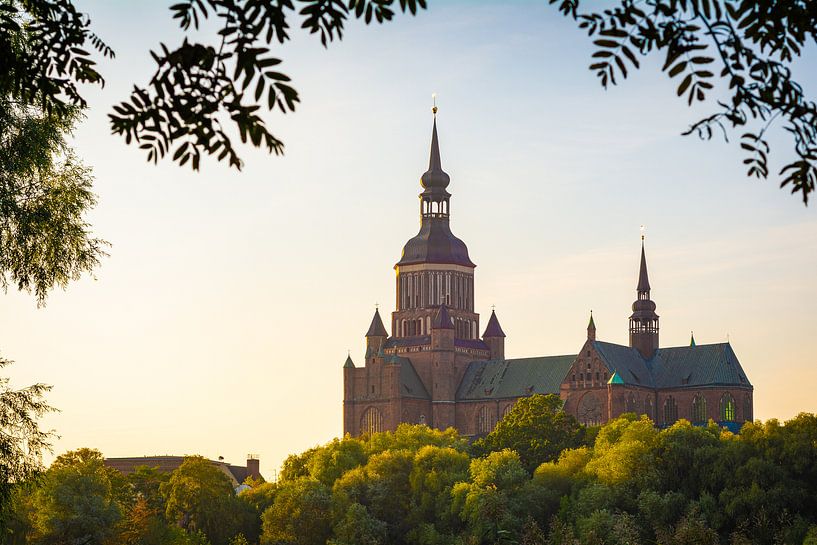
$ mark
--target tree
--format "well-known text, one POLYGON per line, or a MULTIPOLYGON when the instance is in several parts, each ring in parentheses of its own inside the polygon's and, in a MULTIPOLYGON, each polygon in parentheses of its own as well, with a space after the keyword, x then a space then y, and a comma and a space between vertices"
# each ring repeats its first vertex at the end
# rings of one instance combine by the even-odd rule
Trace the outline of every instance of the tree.
POLYGON ((17 106, 0 96, 0 285, 4 290, 12 283, 20 290, 34 293, 39 304, 43 304, 49 291, 55 287, 62 287, 94 268, 105 253, 106 242, 91 235, 89 226, 83 217, 97 202, 91 188, 93 179, 89 169, 79 162, 64 140, 78 118, 75 108, 61 117, 45 115, 35 108, 17 106))
POLYGON ((602 10, 581 11, 581 0, 549 0, 550 4, 559 4, 559 10, 576 21, 592 37, 597 48, 590 69, 596 72, 603 87, 615 84, 640 66, 639 58, 654 53, 663 55, 663 69, 670 78, 678 78, 677 95, 685 97, 689 105, 706 101, 718 84, 729 98, 717 100, 718 111, 694 123, 684 134, 694 134, 709 140, 717 129, 727 140, 730 129, 743 129, 740 146, 748 153, 744 161, 748 177, 767 178, 769 174, 767 131, 777 122, 791 136, 796 159, 780 168, 781 187, 790 186, 792 194, 799 194, 806 204, 817 183, 817 104, 809 100, 792 74, 792 62, 812 40, 817 42, 817 12, 812 1, 800 0, 648 0, 641 2, 623 0, 615 7, 602 10))
POLYGON ((324 545, 331 532, 330 508, 331 496, 329 489, 314 478, 304 477, 285 484, 278 492, 272 506, 265 510, 262 516, 263 530, 260 543, 266 544, 285 543, 301 545, 324 545))
MULTIPOLYGON (((44 400, 44 394, 51 389, 48 385, 36 384, 16 391, 10 387, 8 378, 0 376, 0 528, 7 529, 6 522, 9 516, 10 502, 13 489, 29 480, 41 470, 41 452, 50 449, 53 433, 40 430, 37 419, 54 409, 44 400)), ((0 369, 10 364, 10 361, 0 358, 0 369)), ((0 529, 0 544, 5 538, 6 531, 0 529)))
POLYGON ((99 451, 85 448, 65 453, 58 457, 45 473, 41 487, 35 492, 35 510, 36 541, 45 544, 78 543, 89 545, 99 545, 107 543, 116 533, 118 524, 122 517, 121 507, 116 499, 124 485, 124 479, 117 471, 104 465, 104 459, 99 451))
POLYGON ((242 521, 241 510, 228 477, 208 460, 200 456, 186 457, 182 464, 172 473, 169 480, 160 487, 166 500, 166 518, 191 533, 202 531, 213 545, 223 545, 239 531, 242 521))
POLYGON ((563 404, 557 395, 550 394, 544 395, 538 394, 518 400, 509 412, 485 438, 478 440, 473 446, 477 453, 511 449, 517 452, 525 467, 531 472, 543 462, 555 460, 563 449, 577 447, 581 441, 583 429, 576 419, 562 410, 563 404))

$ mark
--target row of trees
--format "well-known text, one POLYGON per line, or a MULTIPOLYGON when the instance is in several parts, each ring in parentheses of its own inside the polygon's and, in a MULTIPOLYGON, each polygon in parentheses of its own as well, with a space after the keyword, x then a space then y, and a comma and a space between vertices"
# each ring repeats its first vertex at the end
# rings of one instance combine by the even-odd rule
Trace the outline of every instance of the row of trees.
POLYGON ((452 429, 444 431, 404 424, 395 431, 359 438, 345 437, 287 458, 276 483, 250 482, 251 488, 235 495, 224 473, 204 458, 192 457, 170 476, 145 467, 126 477, 105 466, 98 451, 82 450, 61 455, 39 480, 17 487, 6 537, 13 543, 236 545, 248 543, 307 545, 368 545, 595 544, 817 544, 817 416, 805 413, 784 424, 774 421, 746 424, 739 436, 714 426, 694 427, 684 420, 659 431, 648 418, 627 414, 596 430, 587 430, 562 411, 556 396, 533 396, 520 401, 490 436, 471 444, 452 429))

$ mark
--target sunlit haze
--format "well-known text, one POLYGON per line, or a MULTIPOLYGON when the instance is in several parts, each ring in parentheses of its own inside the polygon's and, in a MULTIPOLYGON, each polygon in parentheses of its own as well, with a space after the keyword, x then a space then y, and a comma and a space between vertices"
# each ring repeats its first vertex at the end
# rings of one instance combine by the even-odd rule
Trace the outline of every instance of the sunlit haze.
MULTIPOLYGON (((294 114, 268 116, 271 131, 287 144, 282 158, 243 147, 244 171, 206 160, 199 174, 166 161, 150 165, 141 151, 110 134, 106 116, 135 83, 145 84, 153 71, 148 49, 182 40, 164 0, 138 2, 82 0, 78 7, 89 13, 97 33, 117 51, 116 60, 100 61, 106 87, 85 89, 91 107, 74 136, 76 151, 94 171, 99 204, 89 218, 95 233, 113 244, 96 273, 51 294, 44 309, 30 295, 9 290, 0 307, 0 345, 15 387, 41 381, 54 386, 47 399, 60 410, 44 421, 60 435, 54 454, 89 445, 111 456, 198 454, 242 464, 248 452, 260 455, 262 473, 269 478, 285 457, 342 434, 342 366, 349 349, 356 364, 363 365, 364 336, 377 302, 386 317, 394 308, 394 265, 406 240, 417 233, 419 178, 428 166, 432 92, 436 92, 442 165, 451 176, 451 228, 467 244, 476 268, 476 304, 483 328, 494 304, 505 332, 507 357, 577 353, 592 308, 600 339, 627 345, 627 321, 637 282, 641 224, 645 225, 652 297, 662 321, 661 346, 688 345, 691 330, 699 344, 730 340, 754 388, 754 417, 787 419, 802 411, 817 412, 814 320, 817 289, 817 215, 774 181, 746 179, 738 145, 681 136, 681 132, 716 105, 689 108, 656 62, 648 62, 620 86, 604 91, 588 68, 593 45, 574 24, 543 3, 432 2, 428 11, 381 26, 350 22, 343 40, 324 49, 317 38, 295 30, 293 42, 275 47, 303 100, 294 114)), ((781 130, 771 137, 773 174, 789 156, 790 142, 781 130)), ((817 70, 798 74, 808 93, 817 93, 817 70)), ((813 48, 801 66, 817 62, 813 48)))

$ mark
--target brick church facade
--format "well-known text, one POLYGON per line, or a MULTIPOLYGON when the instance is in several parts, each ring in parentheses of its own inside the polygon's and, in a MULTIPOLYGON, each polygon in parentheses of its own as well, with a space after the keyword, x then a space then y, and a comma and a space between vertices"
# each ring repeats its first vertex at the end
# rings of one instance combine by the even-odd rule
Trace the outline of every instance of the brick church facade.
POLYGON ((421 177, 420 209, 421 221, 420 232, 406 243, 396 270, 396 309, 392 314, 390 336, 377 309, 367 332, 365 362, 358 368, 349 356, 343 367, 344 388, 343 415, 344 433, 355 435, 395 429, 401 423, 423 423, 439 429, 456 428, 461 434, 472 436, 487 434, 519 398, 536 394, 559 394, 568 412, 587 425, 601 424, 627 411, 650 416, 658 425, 670 425, 681 417, 700 424, 711 419, 736 431, 744 421, 752 420, 753 389, 729 343, 687 346, 659 348, 659 319, 650 291, 643 237, 636 299, 629 320, 629 347, 596 340, 596 327, 591 314, 586 341, 577 354, 510 359, 504 357, 505 335, 493 311, 480 338, 480 316, 475 311, 474 265, 465 244, 450 231, 450 177, 442 170, 435 115, 428 170, 421 177))

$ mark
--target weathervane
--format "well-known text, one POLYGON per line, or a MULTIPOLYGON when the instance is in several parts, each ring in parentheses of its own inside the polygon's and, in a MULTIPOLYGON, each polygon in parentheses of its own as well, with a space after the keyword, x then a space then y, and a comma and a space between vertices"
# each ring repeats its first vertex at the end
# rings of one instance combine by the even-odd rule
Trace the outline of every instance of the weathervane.
POLYGON ((435 92, 436 93, 432 93, 432 98, 433 102, 432 113, 433 113, 435 117, 438 110, 438 109, 436 105, 436 101, 437 93, 435 92))

